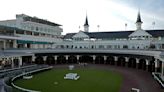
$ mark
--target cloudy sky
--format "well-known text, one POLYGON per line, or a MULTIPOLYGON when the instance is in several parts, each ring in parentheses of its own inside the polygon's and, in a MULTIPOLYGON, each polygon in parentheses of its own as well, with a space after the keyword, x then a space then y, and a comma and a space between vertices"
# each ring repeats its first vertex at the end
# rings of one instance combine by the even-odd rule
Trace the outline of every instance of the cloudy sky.
POLYGON ((53 22, 61 24, 63 28, 63 34, 73 32, 77 32, 80 30, 83 30, 83 26, 85 21, 86 16, 86 12, 87 14, 90 27, 90 32, 103 31, 116 31, 125 30, 125 23, 127 23, 127 27, 126 30, 135 30, 135 24, 138 11, 139 10, 140 10, 143 23, 143 29, 154 29, 152 28, 159 29, 164 29, 164 0, 0 0, 1 5, 0 6, 1 15, 0 16, 0 20, 13 19, 14 19, 16 14, 26 14, 31 16, 35 16, 39 18, 46 19, 53 22), (155 22, 155 26, 152 25, 152 22, 155 22), (97 25, 100 25, 99 30, 98 29, 97 25), (80 29, 79 28, 80 25, 80 29))

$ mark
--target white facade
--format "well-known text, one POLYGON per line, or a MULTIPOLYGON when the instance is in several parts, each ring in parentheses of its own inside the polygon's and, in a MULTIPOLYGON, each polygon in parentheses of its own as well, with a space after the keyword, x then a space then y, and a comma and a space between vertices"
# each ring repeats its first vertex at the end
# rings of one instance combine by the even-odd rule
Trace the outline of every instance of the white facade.
POLYGON ((60 27, 61 25, 47 21, 47 20, 40 19, 35 17, 31 17, 23 14, 19 14, 21 15, 16 15, 16 19, 10 20, 0 21, 1 28, 2 32, 0 34, 0 43, 2 43, 0 46, 0 48, 5 48, 3 49, 10 48, 52 48, 52 44, 57 42, 60 41, 61 41, 61 32, 64 30, 60 27), (12 44, 12 46, 7 46, 8 43, 6 42, 10 41, 9 45, 10 44, 12 44), (7 29, 7 33, 6 31, 7 29))
MULTIPOLYGON (((147 31, 142 29, 142 24, 143 22, 141 20, 140 13, 138 13, 136 24, 136 30, 132 31, 131 33, 127 35, 127 34, 126 31, 118 32, 107 32, 102 34, 101 32, 97 32, 96 34, 88 31, 86 33, 86 30, 82 31, 80 31, 77 33, 75 33, 70 37, 67 37, 67 35, 69 36, 69 34, 66 35, 62 42, 54 44, 53 45, 54 48, 61 48, 78 49, 145 49, 143 50, 154 49, 158 50, 162 49, 163 51, 164 47, 164 39, 163 41, 164 35, 163 37, 161 33, 162 31, 161 29, 160 32, 156 33, 158 32, 154 30, 147 31), (122 35, 126 35, 127 36, 122 37, 122 35), (117 36, 112 36, 115 35, 116 35, 117 33, 117 36), (106 35, 109 34, 111 35, 106 35), (157 34, 159 35, 154 35, 157 34), (151 33, 153 34, 150 34, 151 33)), ((88 21, 86 17, 86 20, 84 28, 85 29, 88 24, 88 21)), ((164 34, 164 31, 163 32, 164 34)))

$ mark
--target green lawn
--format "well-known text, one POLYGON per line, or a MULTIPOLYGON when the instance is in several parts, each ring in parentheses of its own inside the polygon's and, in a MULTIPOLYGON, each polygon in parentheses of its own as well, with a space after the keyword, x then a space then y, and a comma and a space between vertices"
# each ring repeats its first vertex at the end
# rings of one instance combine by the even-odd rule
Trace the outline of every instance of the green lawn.
POLYGON ((123 80, 121 75, 117 73, 107 70, 94 69, 90 69, 86 68, 88 69, 79 69, 71 70, 71 71, 67 69, 54 69, 34 75, 32 79, 28 80, 24 80, 22 79, 15 81, 15 84, 25 88, 30 89, 37 90, 43 92, 119 92, 121 86, 122 80, 123 80), (80 79, 75 81, 76 80, 64 80, 63 78, 66 73, 71 73, 69 72, 74 72, 78 73, 79 76, 80 74, 80 79), (56 84, 55 86, 54 82, 58 82, 57 86, 56 84))

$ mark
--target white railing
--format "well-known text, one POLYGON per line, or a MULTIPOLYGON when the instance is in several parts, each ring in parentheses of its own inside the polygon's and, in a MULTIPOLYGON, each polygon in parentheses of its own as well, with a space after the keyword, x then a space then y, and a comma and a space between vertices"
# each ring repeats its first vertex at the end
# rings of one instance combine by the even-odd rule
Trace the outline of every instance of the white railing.
POLYGON ((14 52, 18 52, 31 53, 35 54, 36 53, 112 53, 127 54, 142 55, 154 56, 158 56, 159 57, 161 53, 161 51, 157 51, 141 50, 135 50, 121 49, 117 50, 119 49, 29 49, 27 50, 8 50, 4 51, 7 53, 14 52))
POLYGON ((163 85, 162 80, 159 79, 155 74, 161 75, 161 73, 158 73, 152 72, 152 74, 155 80, 156 80, 160 83, 162 87, 164 87, 164 83, 163 85))
POLYGON ((32 73, 38 72, 44 70, 52 69, 54 67, 45 67, 47 68, 43 68, 32 71, 20 74, 21 75, 18 75, 11 79, 12 82, 11 85, 16 88, 22 91, 29 92, 42 92, 40 91, 32 90, 23 88, 18 86, 13 83, 14 80, 22 76, 32 73))

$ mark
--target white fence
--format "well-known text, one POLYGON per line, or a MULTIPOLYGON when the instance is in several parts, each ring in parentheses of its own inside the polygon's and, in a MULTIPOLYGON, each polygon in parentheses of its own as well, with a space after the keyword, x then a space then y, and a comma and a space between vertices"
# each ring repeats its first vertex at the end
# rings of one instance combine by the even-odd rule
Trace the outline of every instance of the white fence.
POLYGON ((45 68, 39 69, 28 72, 24 73, 21 74, 16 76, 14 78, 13 77, 11 81, 12 81, 11 85, 16 88, 22 91, 29 92, 40 92, 42 91, 37 91, 23 88, 18 86, 13 83, 14 80, 27 74, 32 73, 33 73, 45 70, 52 69, 54 67, 47 67, 45 68))

